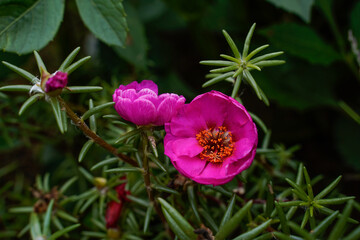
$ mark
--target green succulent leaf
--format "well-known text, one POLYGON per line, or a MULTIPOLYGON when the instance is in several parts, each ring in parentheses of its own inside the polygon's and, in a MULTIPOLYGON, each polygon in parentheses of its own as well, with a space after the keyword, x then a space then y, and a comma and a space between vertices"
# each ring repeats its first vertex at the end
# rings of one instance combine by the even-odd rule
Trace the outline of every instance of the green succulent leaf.
POLYGON ((251 40, 252 37, 256 26, 256 23, 254 23, 251 27, 246 37, 244 45, 242 57, 245 59, 246 59, 248 52, 251 40))
POLYGON ((57 123, 60 131, 63 134, 65 131, 64 126, 63 119, 59 102, 56 98, 52 97, 50 97, 49 100, 49 102, 51 106, 57 123))
POLYGON ((81 224, 75 224, 70 226, 69 226, 56 232, 50 236, 50 237, 46 239, 49 240, 54 240, 62 236, 68 232, 69 232, 81 226, 81 224))
POLYGON ((40 99, 40 98, 44 96, 41 94, 36 94, 32 96, 25 101, 21 107, 18 114, 19 114, 19 116, 34 103, 40 99))
POLYGON ((228 33, 224 30, 222 31, 224 36, 230 47, 235 57, 236 58, 240 59, 241 57, 241 55, 238 49, 233 40, 228 33))
POLYGON ((147 209, 144 222, 143 232, 146 233, 148 230, 150 224, 150 220, 152 215, 153 210, 153 206, 151 204, 147 209))
POLYGON ((338 220, 330 234, 329 238, 327 239, 331 240, 335 240, 339 239, 343 236, 346 224, 347 224, 347 220, 350 216, 352 210, 353 204, 353 200, 350 200, 345 207, 344 211, 343 211, 341 216, 339 220, 338 220))
POLYGON ((285 234, 289 235, 290 233, 289 227, 288 226, 286 217, 283 210, 281 206, 278 202, 275 201, 275 205, 277 213, 279 217, 282 230, 285 234))
POLYGON ((219 228, 221 229, 226 222, 228 222, 232 215, 233 210, 235 205, 236 200, 236 196, 234 193, 233 196, 231 198, 227 208, 221 221, 219 228))
POLYGON ((225 67, 234 65, 237 64, 232 61, 215 60, 203 60, 205 61, 200 61, 200 64, 212 66, 225 66, 225 67))
POLYGON ((117 139, 116 139, 115 143, 119 143, 126 140, 131 137, 136 135, 140 134, 142 130, 138 128, 132 130, 128 132, 127 132, 122 135, 117 139))
POLYGON ((227 78, 232 76, 234 72, 227 72, 229 73, 225 73, 218 76, 206 82, 201 86, 204 88, 210 86, 223 80, 227 78))
POLYGON ((83 146, 81 150, 80 151, 78 159, 79 163, 80 162, 84 159, 87 153, 91 147, 94 143, 94 141, 92 140, 88 140, 83 146))
POLYGON ((238 212, 235 213, 233 217, 220 228, 215 237, 216 239, 221 240, 225 239, 228 236, 239 226, 242 220, 246 215, 252 206, 252 201, 248 201, 238 212))
POLYGON ((311 233, 315 237, 319 237, 332 223, 337 217, 339 213, 339 211, 336 211, 322 221, 311 233))
POLYGON ((77 93, 89 93, 101 91, 103 90, 103 88, 99 86, 70 86, 63 89, 62 93, 68 94, 77 93))
POLYGON ((196 199, 195 195, 194 188, 193 186, 188 186, 187 189, 188 199, 190 203, 190 206, 194 213, 196 219, 198 223, 201 223, 201 220, 200 215, 198 211, 196 199))
POLYGON ((95 114, 102 111, 102 110, 106 108, 114 105, 116 103, 112 102, 107 102, 109 103, 105 103, 92 108, 85 112, 81 118, 85 121, 86 119, 95 114))
POLYGON ((122 167, 120 168, 115 168, 106 170, 105 172, 110 173, 119 173, 134 172, 142 172, 142 169, 141 168, 133 167, 122 167))
POLYGON ((73 61, 75 57, 76 57, 80 50, 80 47, 78 47, 74 49, 67 57, 60 66, 58 70, 64 72, 64 71, 73 61))
POLYGON ((343 176, 340 176, 331 183, 323 190, 317 195, 315 196, 314 200, 318 200, 321 199, 331 192, 337 185, 340 181, 342 177, 343 176))
POLYGON ((22 207, 17 207, 11 208, 10 207, 9 212, 14 213, 29 213, 33 212, 33 207, 31 206, 26 206, 22 207))
POLYGON ((163 186, 157 184, 153 184, 153 188, 158 191, 163 192, 169 193, 171 194, 178 195, 179 197, 180 193, 179 192, 171 188, 163 186))
POLYGON ((29 92, 32 86, 28 85, 10 85, 6 86, 0 87, 0 91, 7 91, 24 92, 29 92))
POLYGON ((4 61, 1 62, 6 66, 6 67, 23 77, 28 80, 33 84, 35 84, 39 82, 40 80, 30 73, 14 65, 4 61))
POLYGON ((341 204, 346 202, 352 199, 355 199, 355 197, 351 196, 349 197, 334 198, 328 199, 320 199, 316 201, 316 203, 321 205, 336 204, 341 204))
POLYGON ((283 54, 285 52, 281 51, 278 51, 280 52, 275 52, 263 55, 260 56, 253 59, 249 60, 249 63, 255 64, 255 62, 258 66, 258 62, 259 62, 273 58, 274 58, 283 54))
POLYGON ((247 81, 253 89, 260 100, 262 100, 262 95, 259 87, 251 74, 248 70, 244 70, 244 72, 243 70, 244 76, 247 81))
POLYGON ((42 235, 40 223, 37 213, 33 212, 32 212, 30 216, 30 232, 32 239, 37 239, 41 237, 42 235))
POLYGON ((356 240, 360 238, 360 226, 359 226, 345 237, 344 236, 343 240, 356 240))
POLYGON ((90 58, 92 57, 89 56, 85 57, 72 64, 63 71, 67 73, 70 74, 85 63, 90 60, 90 58))
POLYGON ((94 178, 85 168, 81 167, 79 167, 79 170, 81 173, 85 178, 87 180, 92 184, 94 183, 94 178))
POLYGON ((47 70, 47 69, 41 57, 38 53, 37 51, 33 51, 36 61, 38 66, 39 72, 40 73, 45 70, 46 72, 47 70))
POLYGON ((188 222, 178 211, 162 198, 158 198, 158 200, 162 208, 162 210, 171 228, 180 239, 193 239, 195 240, 197 237, 195 233, 194 232, 194 228, 188 222), (181 238, 184 237, 186 238, 181 238))
POLYGON ((59 190, 59 192, 63 194, 63 193, 67 192, 66 191, 78 178, 79 177, 75 176, 71 178, 65 182, 59 190))
POLYGON ((297 234, 304 238, 304 239, 311 240, 315 240, 314 236, 313 236, 304 229, 303 229, 295 223, 290 221, 288 224, 291 229, 297 234))
POLYGON ((119 158, 115 157, 113 158, 111 158, 103 160, 99 162, 93 166, 92 166, 90 170, 92 171, 99 168, 107 165, 110 164, 119 162, 119 158))
POLYGON ((54 199, 51 199, 49 205, 48 204, 44 219, 43 228, 42 234, 45 236, 48 236, 50 233, 50 226, 51 216, 53 208, 54 203, 54 199))
POLYGON ((202 216, 205 221, 206 225, 208 225, 214 232, 218 232, 218 230, 219 230, 217 225, 214 219, 207 211, 202 208, 201 209, 200 207, 199 212, 202 216))
POLYGON ((234 238, 234 240, 249 240, 253 239, 264 231, 264 230, 270 226, 272 220, 270 219, 260 225, 249 231, 234 238))

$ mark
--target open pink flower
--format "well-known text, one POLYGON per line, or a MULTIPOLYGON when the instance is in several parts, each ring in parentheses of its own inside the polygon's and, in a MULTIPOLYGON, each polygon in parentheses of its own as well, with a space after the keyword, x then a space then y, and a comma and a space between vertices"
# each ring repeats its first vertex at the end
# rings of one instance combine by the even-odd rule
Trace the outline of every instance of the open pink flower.
POLYGON ((258 139, 256 127, 246 109, 234 99, 216 91, 212 91, 198 96, 189 104, 184 105, 172 119, 169 123, 165 124, 166 135, 164 141, 165 149, 165 153, 171 160, 175 168, 183 175, 199 183, 204 184, 220 185, 228 182, 241 172, 250 166, 254 158, 258 139))
POLYGON ((120 88, 116 89, 113 95, 113 100, 115 103, 115 108, 119 115, 126 120, 134 123, 137 125, 156 125, 158 126, 163 125, 171 119, 176 113, 179 108, 185 103, 185 99, 183 96, 179 96, 175 94, 169 93, 158 95, 158 87, 153 81, 147 80, 143 80, 141 83, 133 82, 128 85, 120 85, 120 88))

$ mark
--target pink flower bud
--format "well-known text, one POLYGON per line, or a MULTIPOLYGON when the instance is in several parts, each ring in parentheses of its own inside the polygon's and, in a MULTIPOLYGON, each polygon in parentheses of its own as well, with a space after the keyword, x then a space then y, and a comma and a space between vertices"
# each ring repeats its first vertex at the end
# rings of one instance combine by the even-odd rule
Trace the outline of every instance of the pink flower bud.
POLYGON ((137 125, 155 125, 160 126, 170 121, 172 117, 176 114, 178 109, 185 103, 185 98, 176 94, 168 93, 158 95, 158 86, 152 81, 148 80, 144 80, 140 83, 134 82, 128 85, 122 85, 117 89, 115 91, 113 95, 113 100, 115 103, 115 108, 119 115, 126 120, 134 123, 137 125))
POLYGON ((59 89, 63 89, 67 84, 68 82, 67 77, 68 73, 58 71, 54 74, 46 81, 45 86, 45 92, 47 93, 52 92, 59 89))
MULTIPOLYGON (((119 202, 114 201, 110 201, 107 205, 106 213, 105 217, 106 223, 106 227, 107 229, 111 228, 115 228, 117 227, 117 223, 123 208, 124 202, 129 201, 127 197, 127 195, 131 195, 129 191, 125 189, 126 183, 118 184, 115 188, 119 202)), ((124 179, 126 178, 122 178, 120 179, 124 179)))

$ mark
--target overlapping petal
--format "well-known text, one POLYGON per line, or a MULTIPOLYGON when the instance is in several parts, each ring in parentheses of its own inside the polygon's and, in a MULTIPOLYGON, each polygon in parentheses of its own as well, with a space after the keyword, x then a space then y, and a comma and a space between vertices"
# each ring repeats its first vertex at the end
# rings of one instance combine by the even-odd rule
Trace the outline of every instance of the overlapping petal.
POLYGON ((138 125, 154 125, 158 126, 163 125, 167 122, 169 122, 185 102, 185 97, 167 93, 158 95, 158 89, 156 84, 149 80, 143 80, 141 83, 133 82, 127 85, 120 85, 118 89, 116 89, 113 95, 113 100, 115 103, 115 108, 119 115, 128 121, 130 121, 138 125))

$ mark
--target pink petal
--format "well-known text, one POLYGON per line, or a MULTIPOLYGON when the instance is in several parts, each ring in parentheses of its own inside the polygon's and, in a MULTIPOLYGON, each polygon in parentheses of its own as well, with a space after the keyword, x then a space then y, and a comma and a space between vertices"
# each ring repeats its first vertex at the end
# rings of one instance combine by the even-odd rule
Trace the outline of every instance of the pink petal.
POLYGON ((182 138, 173 141, 172 148, 173 152, 178 156, 185 156, 194 157, 201 153, 203 151, 203 147, 199 145, 198 141, 194 138, 182 138))
POLYGON ((158 87, 153 81, 149 80, 143 80, 138 86, 137 91, 140 91, 140 89, 147 88, 151 90, 157 95, 158 93, 158 87))
MULTIPOLYGON (((251 118, 244 108, 237 105, 228 105, 227 112, 227 116, 224 121, 224 126, 226 126, 228 130, 232 132, 235 137, 239 136, 240 137, 242 131, 243 131, 242 127, 246 124, 249 123, 253 124, 251 118), (241 133, 239 134, 236 133, 241 133)), ((252 126, 249 127, 253 128, 252 126)), ((256 130, 255 133, 256 135, 256 130)))
POLYGON ((122 91, 121 98, 127 98, 131 100, 132 101, 134 101, 136 99, 137 95, 135 89, 129 89, 122 91))
POLYGON ((253 142, 257 142, 258 137, 257 134, 257 129, 255 124, 250 120, 246 124, 241 126, 237 128, 233 128, 231 125, 228 129, 232 132, 234 142, 235 141, 237 141, 241 139, 242 138, 247 138, 253 142))
POLYGON ((222 185, 227 183, 232 180, 235 176, 235 175, 233 176, 228 176, 221 178, 206 177, 198 176, 191 179, 201 184, 217 186, 218 185, 222 185))
POLYGON ((157 93, 156 93, 152 90, 148 88, 145 88, 141 89, 137 94, 138 99, 140 97, 149 95, 154 97, 157 98, 157 93))
POLYGON ((227 115, 228 100, 220 96, 214 94, 208 93, 199 96, 193 100, 189 106, 188 111, 196 112, 197 116, 202 116, 202 118, 206 119, 206 123, 208 128, 219 126, 222 126, 224 120, 227 115))
POLYGON ((257 139, 251 138, 244 138, 240 139, 236 142, 235 143, 234 150, 231 156, 227 157, 232 161, 236 161, 238 159, 240 159, 247 155, 253 150, 254 146, 256 147, 257 143, 257 139))
POLYGON ((177 99, 169 96, 170 97, 168 97, 161 101, 157 108, 158 117, 157 121, 158 125, 161 125, 167 122, 169 122, 176 112, 177 109, 176 108, 177 99))
POLYGON ((129 120, 138 125, 147 125, 151 123, 155 120, 156 114, 156 110, 154 105, 151 101, 144 99, 139 98, 141 99, 136 99, 131 105, 129 113, 131 119, 129 120))
POLYGON ((115 108, 119 115, 124 119, 128 121, 131 121, 131 115, 130 117, 131 111, 131 107, 132 103, 130 99, 125 98, 121 98, 119 97, 115 102, 115 108))
POLYGON ((185 106, 178 110, 178 115, 174 116, 171 120, 170 129, 172 134, 178 137, 195 137, 197 133, 207 128, 206 122, 203 117, 198 115, 199 114, 194 111, 194 112, 183 111, 189 106, 185 104, 185 106), (192 120, 196 118, 196 121, 192 120))
POLYGON ((239 159, 236 161, 230 162, 227 166, 227 173, 230 175, 236 175, 249 168, 252 163, 256 153, 256 145, 248 154, 241 159, 239 159))
POLYGON ((196 157, 178 156, 175 160, 175 161, 171 159, 174 166, 177 170, 185 176, 191 178, 200 174, 203 170, 206 164, 206 161, 196 157))

